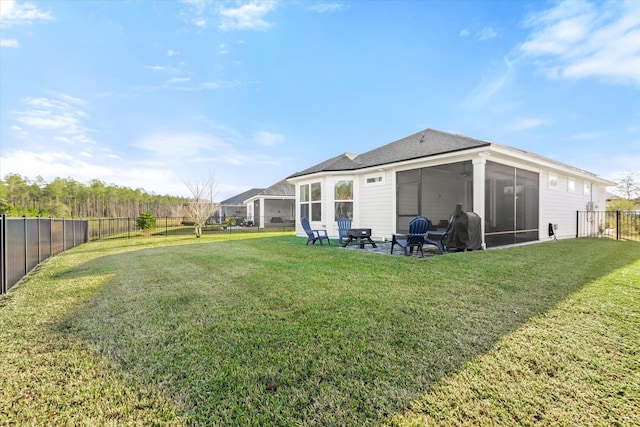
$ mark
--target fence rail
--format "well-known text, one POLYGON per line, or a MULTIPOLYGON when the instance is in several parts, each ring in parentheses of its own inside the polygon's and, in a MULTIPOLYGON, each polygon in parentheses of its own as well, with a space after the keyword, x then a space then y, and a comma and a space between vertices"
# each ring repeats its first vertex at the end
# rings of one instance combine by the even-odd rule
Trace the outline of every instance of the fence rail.
POLYGON ((640 240, 640 211, 577 211, 577 222, 576 237, 601 237, 613 238, 617 240, 640 240))
POLYGON ((23 277, 40 263, 50 257, 86 242, 88 238, 87 230, 88 220, 43 218, 9 218, 2 214, 0 222, 0 294, 5 294, 23 277))
MULTIPOLYGON (((144 231, 137 225, 136 218, 104 218, 88 219, 88 240, 99 240, 119 238, 131 238, 143 236, 165 236, 194 234, 194 225, 191 219, 181 217, 155 217, 155 227, 144 231)), ((254 233, 272 231, 295 231, 295 223, 294 219, 284 219, 280 217, 265 217, 256 222, 243 220, 231 224, 207 222, 203 229, 204 234, 254 233)))

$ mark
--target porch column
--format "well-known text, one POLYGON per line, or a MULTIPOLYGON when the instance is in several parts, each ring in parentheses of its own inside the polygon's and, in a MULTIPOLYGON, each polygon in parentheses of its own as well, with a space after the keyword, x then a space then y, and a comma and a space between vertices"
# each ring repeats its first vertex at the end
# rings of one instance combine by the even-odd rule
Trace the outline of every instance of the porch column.
POLYGON ((265 208, 264 197, 263 199, 262 197, 258 199, 259 207, 259 228, 265 228, 266 221, 265 220, 265 208))
POLYGON ((481 227, 482 249, 486 249, 485 236, 485 174, 486 158, 488 154, 482 153, 479 158, 472 159, 473 169, 473 211, 481 217, 481 227))

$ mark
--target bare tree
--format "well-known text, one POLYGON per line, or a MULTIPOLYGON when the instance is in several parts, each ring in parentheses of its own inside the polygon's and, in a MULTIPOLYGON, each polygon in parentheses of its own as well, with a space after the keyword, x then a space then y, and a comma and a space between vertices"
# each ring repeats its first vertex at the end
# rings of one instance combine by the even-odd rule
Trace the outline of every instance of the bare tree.
POLYGON ((635 199, 640 198, 640 172, 636 171, 625 171, 622 175, 615 190, 616 193, 627 201, 627 209, 630 210, 633 208, 635 199))
POLYGON ((195 230, 195 234, 197 238, 201 237, 203 228, 207 220, 212 216, 215 211, 215 206, 214 199, 216 187, 215 181, 212 174, 206 180, 200 181, 184 182, 192 195, 192 200, 185 206, 185 210, 190 219, 194 220, 195 230))

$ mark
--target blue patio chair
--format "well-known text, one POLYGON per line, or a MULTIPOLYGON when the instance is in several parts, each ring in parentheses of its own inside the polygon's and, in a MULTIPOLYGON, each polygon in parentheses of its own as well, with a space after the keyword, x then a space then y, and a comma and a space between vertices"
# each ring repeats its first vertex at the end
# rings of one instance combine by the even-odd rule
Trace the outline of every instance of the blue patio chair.
POLYGON ((430 230, 427 231, 424 243, 426 245, 433 245, 437 246, 442 255, 446 252, 446 242, 448 235, 451 230, 453 223, 454 218, 455 217, 451 216, 444 231, 430 230))
POLYGON ((403 248, 405 255, 408 256, 413 253, 413 249, 417 247, 420 251, 421 255, 424 256, 423 247, 427 231, 431 225, 430 220, 423 216, 418 216, 410 221, 408 234, 393 234, 392 237, 391 254, 393 254, 394 245, 397 245, 403 248))
POLYGON ((319 241, 320 245, 323 245, 323 240, 326 240, 330 246, 330 241, 326 230, 312 230, 310 224, 307 218, 301 217, 301 223, 303 228, 308 237, 306 244, 308 245, 311 241, 313 245, 317 241, 319 241))
POLYGON ((347 232, 347 230, 351 229, 352 225, 352 219, 344 217, 341 217, 336 221, 338 225, 339 237, 339 242, 342 246, 343 242, 343 239, 348 237, 347 232))

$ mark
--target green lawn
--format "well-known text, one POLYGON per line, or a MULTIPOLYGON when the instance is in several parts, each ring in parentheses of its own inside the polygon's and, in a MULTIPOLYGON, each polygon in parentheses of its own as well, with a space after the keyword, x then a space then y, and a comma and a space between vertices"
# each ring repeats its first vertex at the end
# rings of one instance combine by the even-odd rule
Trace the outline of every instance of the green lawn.
POLYGON ((0 424, 55 425, 501 425, 640 425, 640 243, 595 239, 568 240, 508 249, 452 254, 423 260, 324 246, 304 246, 305 238, 260 234, 245 235, 153 238, 92 242, 47 261, 0 302, 0 424))

